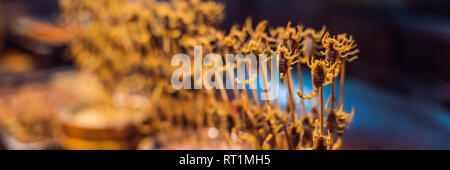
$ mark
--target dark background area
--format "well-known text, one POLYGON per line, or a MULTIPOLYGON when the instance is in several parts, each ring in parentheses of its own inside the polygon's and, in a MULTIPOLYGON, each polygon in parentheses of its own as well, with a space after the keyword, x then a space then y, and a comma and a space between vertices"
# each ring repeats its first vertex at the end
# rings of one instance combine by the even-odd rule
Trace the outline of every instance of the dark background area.
MULTIPOLYGON (((302 24, 319 30, 324 24, 332 34, 349 33, 356 39, 360 50, 359 59, 348 65, 347 73, 349 77, 346 102, 354 104, 357 109, 357 115, 346 140, 344 148, 349 149, 450 149, 450 5, 450 1, 445 0, 267 0, 222 0, 226 5, 226 17, 221 26, 225 30, 235 23, 239 24, 243 23, 247 17, 251 17, 255 23, 267 19, 272 27, 283 26, 289 21, 302 24)), ((70 61, 60 59, 63 54, 57 47, 56 52, 43 55, 24 48, 14 42, 14 37, 8 34, 8 27, 14 20, 23 16, 30 16, 54 22, 58 6, 56 0, 3 0, 3 12, 7 30, 6 38, 7 44, 2 51, 11 48, 18 49, 37 57, 42 66, 37 69, 46 69, 63 65, 71 65, 70 61)))

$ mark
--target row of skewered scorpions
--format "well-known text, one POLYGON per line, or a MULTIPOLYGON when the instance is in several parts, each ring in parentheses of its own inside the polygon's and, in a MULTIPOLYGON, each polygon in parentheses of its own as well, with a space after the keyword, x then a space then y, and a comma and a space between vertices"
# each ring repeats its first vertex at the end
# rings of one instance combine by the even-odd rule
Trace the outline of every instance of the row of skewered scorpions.
MULTIPOLYGON (((292 65, 297 64, 297 70, 304 63, 311 69, 314 91, 308 95, 303 94, 302 80, 296 94, 301 98, 302 116, 299 121, 294 114, 289 115, 285 112, 295 112, 295 108, 291 106, 285 110, 281 110, 276 99, 273 105, 270 100, 261 105, 257 98, 252 100, 248 98, 246 89, 235 93, 234 99, 228 101, 228 97, 224 97, 225 100, 217 101, 213 97, 202 113, 205 118, 202 122, 188 118, 193 116, 184 115, 181 126, 186 127, 213 126, 227 133, 237 135, 238 139, 229 139, 231 143, 248 143, 252 149, 269 149, 332 150, 341 148, 343 135, 354 115, 354 109, 348 114, 343 109, 343 96, 339 105, 334 93, 334 82, 341 72, 341 87, 345 68, 345 62, 350 62, 358 58, 355 54, 359 52, 352 37, 345 34, 341 34, 331 37, 324 26, 319 32, 311 28, 305 29, 300 25, 294 28, 290 23, 285 27, 278 27, 274 29, 269 29, 269 34, 266 33, 267 21, 261 21, 253 30, 251 21, 249 19, 241 29, 237 26, 233 26, 229 34, 225 36, 218 31, 214 43, 203 40, 201 45, 216 46, 210 50, 216 52, 242 54, 254 53, 255 55, 264 54, 279 54, 278 65, 280 73, 280 79, 282 86, 287 78, 290 87, 290 72, 292 65), (323 104, 323 87, 330 84, 333 86, 333 90, 326 103, 325 108, 323 104), (304 108, 303 99, 310 99, 317 97, 311 110, 307 115, 304 108), (328 135, 324 135, 324 123, 327 130, 328 135), (322 118, 325 111, 327 113, 326 118, 322 118), (331 108, 328 107, 331 100, 331 108)), ((290 102, 292 102, 292 94, 290 93, 290 102)), ((301 70, 298 74, 301 80, 301 70)), ((255 79, 246 81, 247 84, 255 79)), ((253 96, 258 95, 253 91, 253 96)))

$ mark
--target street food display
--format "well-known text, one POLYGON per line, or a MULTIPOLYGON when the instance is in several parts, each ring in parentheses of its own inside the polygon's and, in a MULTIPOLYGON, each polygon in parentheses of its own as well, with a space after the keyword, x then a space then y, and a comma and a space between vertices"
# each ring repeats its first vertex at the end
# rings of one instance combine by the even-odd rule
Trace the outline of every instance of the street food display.
MULTIPOLYGON (((23 87, 11 99, 3 98, 0 106, 12 111, 0 113, 0 125, 6 129, 8 134, 23 142, 51 140, 65 149, 250 149, 279 150, 333 150, 341 148, 346 130, 349 126, 355 113, 354 109, 350 111, 344 110, 344 96, 346 64, 355 60, 359 51, 354 38, 346 33, 333 35, 325 26, 318 30, 289 22, 285 26, 271 27, 266 19, 254 25, 250 18, 245 23, 233 25, 230 30, 220 30, 218 26, 224 18, 224 5, 215 1, 197 0, 137 0, 133 1, 125 0, 60 0, 61 13, 59 19, 65 26, 70 35, 67 52, 80 69, 55 76, 44 85, 37 85, 31 88, 23 87), (279 80, 270 80, 264 71, 257 76, 238 74, 248 80, 232 80, 233 85, 243 85, 243 89, 234 88, 230 90, 223 88, 226 83, 220 78, 215 78, 221 88, 215 89, 175 89, 171 84, 171 78, 177 67, 171 65, 173 56, 184 52, 194 61, 195 46, 202 46, 202 54, 219 54, 224 62, 226 54, 255 54, 257 61, 264 60, 279 71, 279 80), (280 88, 287 88, 288 103, 286 108, 281 107, 278 100, 262 100, 257 90, 246 87, 262 77, 264 87, 275 81, 281 84, 280 88), (312 76, 313 91, 304 90, 303 76, 312 76), (30 107, 22 108, 15 105, 17 99, 31 103, 30 107), (305 100, 315 100, 311 110, 307 110, 305 100), (331 93, 326 95, 323 89, 326 85, 331 87, 331 93), (303 75, 302 66, 310 70, 310 75, 303 75), (48 94, 46 88, 62 90, 48 94), (299 88, 295 87, 294 76, 298 76, 299 88), (340 82, 339 101, 335 88, 340 82), (64 98, 71 98, 66 105, 64 98), (261 54, 266 54, 267 58, 261 58, 261 54)), ((219 72, 235 71, 239 66, 235 65, 216 68, 205 66, 200 71, 204 77, 210 69, 219 72)), ((191 86, 202 86, 201 82, 193 81, 191 86)), ((244 64, 247 71, 251 66, 244 64)), ((187 75, 193 78, 195 73, 187 75)))

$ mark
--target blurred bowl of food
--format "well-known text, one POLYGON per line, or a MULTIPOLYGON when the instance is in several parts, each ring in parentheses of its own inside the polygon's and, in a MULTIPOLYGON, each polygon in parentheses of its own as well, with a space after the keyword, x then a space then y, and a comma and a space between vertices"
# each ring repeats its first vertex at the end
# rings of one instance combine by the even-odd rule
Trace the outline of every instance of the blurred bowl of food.
POLYGON ((141 135, 136 126, 136 121, 132 115, 134 114, 132 110, 125 108, 119 108, 112 106, 87 106, 70 111, 72 112, 63 112, 61 115, 61 144, 64 149, 77 150, 93 149, 98 150, 112 150, 121 149, 125 150, 136 149, 137 145, 141 139, 141 135))

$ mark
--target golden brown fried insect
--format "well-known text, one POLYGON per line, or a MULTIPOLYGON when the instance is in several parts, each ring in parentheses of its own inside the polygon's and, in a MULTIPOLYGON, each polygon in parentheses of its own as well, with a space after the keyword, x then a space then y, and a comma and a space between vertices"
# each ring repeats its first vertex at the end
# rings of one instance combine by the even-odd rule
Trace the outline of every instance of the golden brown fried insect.
POLYGON ((342 61, 347 61, 351 62, 359 57, 354 55, 360 51, 357 49, 353 49, 357 46, 351 35, 348 39, 346 34, 339 34, 336 39, 336 37, 330 37, 328 31, 323 38, 322 43, 323 47, 324 45, 325 51, 321 51, 321 54, 325 56, 325 61, 330 65, 334 64, 335 62, 342 61))
POLYGON ((278 59, 278 67, 280 74, 280 81, 282 85, 284 85, 287 74, 287 73, 291 68, 292 70, 291 65, 296 63, 298 61, 292 61, 298 56, 291 56, 292 52, 292 51, 285 47, 280 44, 277 49, 276 51, 272 51, 269 47, 267 50, 272 54, 278 54, 279 58, 278 59))
MULTIPOLYGON (((344 106, 344 98, 345 76, 345 62, 351 62, 359 57, 355 55, 360 51, 355 47, 357 46, 352 36, 347 37, 347 34, 340 34, 336 37, 329 37, 329 33, 327 32, 322 40, 322 44, 326 49, 325 51, 321 51, 321 54, 326 55, 325 59, 328 65, 331 65, 335 63, 340 63, 339 67, 340 67, 341 80, 340 93, 340 104, 344 106)), ((333 81, 332 94, 333 102, 334 104, 334 79, 333 81)), ((333 71, 336 72, 338 71, 333 71)))
POLYGON ((296 148, 294 149, 301 147, 298 145, 302 145, 300 138, 301 138, 302 134, 302 126, 301 122, 292 122, 294 123, 290 123, 289 127, 287 129, 290 140, 293 146, 291 147, 296 148))
POLYGON ((301 137, 302 139, 300 143, 301 146, 310 147, 313 141, 314 125, 314 123, 313 123, 315 119, 310 115, 309 116, 303 117, 302 118, 300 121, 302 129, 301 128, 302 132, 301 137))
POLYGON ((308 67, 312 68, 311 69, 311 73, 313 82, 314 91, 310 95, 306 95, 300 94, 300 92, 298 89, 297 92, 298 96, 304 99, 308 99, 312 98, 316 96, 319 89, 320 88, 330 83, 333 78, 336 77, 336 74, 331 72, 336 68, 336 63, 330 67, 327 67, 326 63, 324 61, 320 60, 314 60, 313 64, 308 62, 308 67))
POLYGON ((328 136, 325 136, 319 133, 318 128, 318 126, 316 126, 316 129, 314 133, 313 140, 313 145, 312 149, 315 150, 331 150, 333 145, 333 138, 329 131, 328 134, 328 136))
POLYGON ((345 131, 348 127, 354 116, 354 112, 355 113, 353 106, 351 113, 347 113, 343 111, 343 107, 339 107, 341 108, 336 112, 336 117, 337 127, 336 132, 338 136, 343 136, 343 135, 345 131))
MULTIPOLYGON (((353 107, 351 113, 347 113, 343 111, 343 109, 342 104, 337 111, 335 108, 330 108, 326 107, 327 114, 326 121, 326 126, 328 130, 330 135, 332 135, 336 134, 338 138, 336 142, 333 146, 333 150, 339 149, 342 143, 342 138, 346 129, 347 129, 354 115, 354 109, 353 107)), ((331 95, 327 100, 327 102, 326 106, 328 106, 328 104, 331 98, 331 95)))
POLYGON ((301 56, 301 63, 306 63, 307 59, 311 61, 315 60, 314 59, 314 56, 317 56, 321 54, 318 52, 322 47, 320 43, 324 34, 326 30, 326 28, 324 25, 322 28, 319 32, 317 32, 313 29, 312 28, 308 28, 304 30, 302 26, 297 26, 297 32, 301 32, 301 36, 302 40, 300 44, 300 49, 295 50, 295 53, 299 53, 299 56, 301 56))

